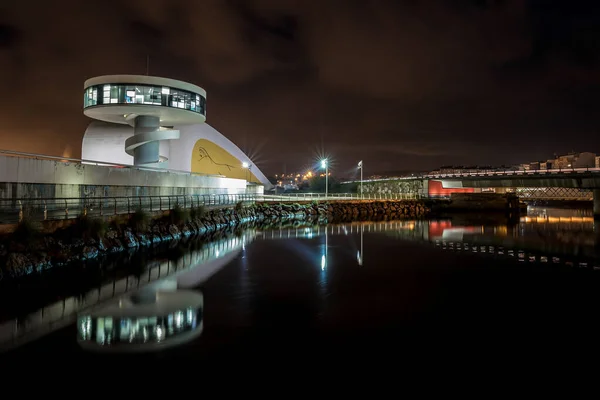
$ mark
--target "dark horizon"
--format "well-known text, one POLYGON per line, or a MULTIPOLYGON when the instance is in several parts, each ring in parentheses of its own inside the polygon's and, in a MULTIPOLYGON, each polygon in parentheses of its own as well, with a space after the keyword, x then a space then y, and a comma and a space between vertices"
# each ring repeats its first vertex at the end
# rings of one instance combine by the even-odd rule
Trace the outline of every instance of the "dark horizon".
POLYGON ((6 95, 0 101, 0 148, 80 158, 81 140, 89 121, 82 113, 83 82, 92 76, 114 74, 145 74, 149 57, 149 74, 188 81, 207 90, 207 122, 231 139, 269 176, 279 173, 284 163, 288 171, 296 171, 327 154, 333 161, 332 174, 349 175, 360 159, 365 161, 365 176, 398 170, 415 171, 433 170, 443 165, 507 165, 545 159, 572 151, 600 152, 595 102, 600 88, 600 4, 587 1, 545 1, 491 0, 429 1, 302 2, 277 0, 231 1, 206 0, 192 3, 167 0, 148 3, 140 0, 91 2, 61 1, 36 5, 14 2, 0 6, 0 87, 6 95), (62 22, 68 9, 68 24, 62 22))

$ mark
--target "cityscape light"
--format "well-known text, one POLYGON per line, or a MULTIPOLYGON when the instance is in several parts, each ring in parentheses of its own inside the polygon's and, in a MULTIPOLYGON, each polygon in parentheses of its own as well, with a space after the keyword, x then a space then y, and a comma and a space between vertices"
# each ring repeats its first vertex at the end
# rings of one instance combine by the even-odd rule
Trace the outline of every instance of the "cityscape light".
POLYGON ((243 161, 245 162, 242 162, 242 168, 246 170, 246 180, 248 183, 249 179, 249 175, 250 165, 247 161, 243 161))
POLYGON ((328 197, 328 161, 327 159, 323 159, 322 161, 321 159, 321 168, 324 168, 325 170, 325 190, 326 188, 325 195, 325 199, 329 198, 328 197))

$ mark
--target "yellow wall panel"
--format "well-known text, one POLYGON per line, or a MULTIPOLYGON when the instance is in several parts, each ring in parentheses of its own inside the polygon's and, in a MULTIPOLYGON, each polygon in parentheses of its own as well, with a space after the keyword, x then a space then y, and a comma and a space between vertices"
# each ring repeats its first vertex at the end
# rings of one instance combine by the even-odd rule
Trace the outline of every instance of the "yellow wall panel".
POLYGON ((252 182, 259 182, 252 172, 242 167, 242 160, 239 160, 224 149, 211 141, 204 139, 199 139, 194 146, 191 161, 191 172, 215 175, 222 175, 229 178, 246 179, 252 182))

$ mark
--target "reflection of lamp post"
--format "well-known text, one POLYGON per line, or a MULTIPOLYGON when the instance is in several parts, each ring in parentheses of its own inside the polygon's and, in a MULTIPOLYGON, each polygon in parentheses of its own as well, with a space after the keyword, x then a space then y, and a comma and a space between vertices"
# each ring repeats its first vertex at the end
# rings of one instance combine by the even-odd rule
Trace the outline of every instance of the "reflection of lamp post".
POLYGON ((357 252, 357 262, 359 266, 362 266, 363 264, 363 239, 364 227, 362 224, 360 227, 360 251, 357 252))
POLYGON ((325 246, 324 251, 321 258, 321 269, 324 270, 326 269, 327 265, 328 242, 328 228, 329 227, 325 226, 325 246))
POLYGON ((359 168, 361 172, 360 181, 360 189, 361 199, 363 199, 363 161, 361 160, 358 164, 358 168, 359 168))
POLYGON ((325 169, 326 181, 326 188, 325 199, 329 198, 328 197, 328 161, 327 159, 323 159, 322 161, 321 159, 321 168, 323 168, 325 169))

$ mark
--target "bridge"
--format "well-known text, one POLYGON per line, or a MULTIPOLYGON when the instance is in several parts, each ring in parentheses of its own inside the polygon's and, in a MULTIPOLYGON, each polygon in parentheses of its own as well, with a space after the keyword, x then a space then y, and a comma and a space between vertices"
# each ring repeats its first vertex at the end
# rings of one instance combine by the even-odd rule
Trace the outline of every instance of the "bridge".
MULTIPOLYGON (((559 169, 533 170, 501 170, 448 174, 428 174, 404 177, 366 180, 362 181, 368 195, 375 193, 400 191, 406 193, 418 193, 423 196, 448 196, 454 193, 459 193, 491 190, 497 193, 512 192, 516 193, 520 198, 530 200, 584 200, 593 201, 595 218, 600 217, 600 168, 563 168, 559 169)), ((355 180, 343 183, 361 184, 355 180)))
POLYGON ((526 171, 494 171, 475 173, 453 174, 432 174, 423 176, 424 179, 433 180, 440 180, 445 187, 479 188, 506 187, 514 188, 519 187, 535 188, 544 187, 555 187, 585 189, 600 189, 600 168, 575 168, 569 169, 532 170, 526 171))

